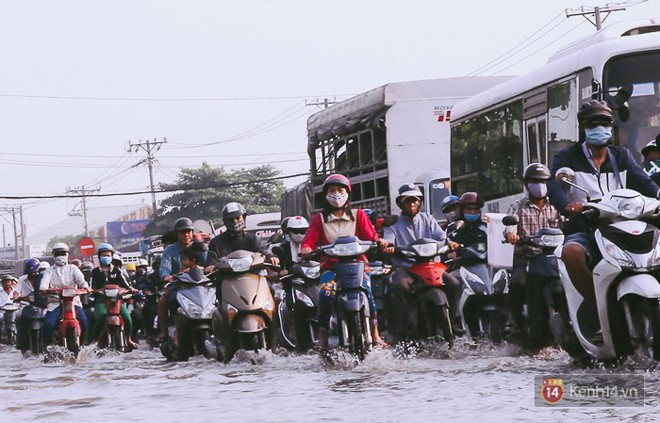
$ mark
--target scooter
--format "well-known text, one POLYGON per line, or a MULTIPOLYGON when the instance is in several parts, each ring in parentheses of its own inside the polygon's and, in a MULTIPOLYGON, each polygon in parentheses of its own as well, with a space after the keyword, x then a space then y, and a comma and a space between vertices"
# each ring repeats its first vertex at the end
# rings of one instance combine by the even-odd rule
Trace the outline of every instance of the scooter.
POLYGON ((12 302, 4 304, 0 307, 0 311, 2 314, 2 343, 9 345, 14 345, 16 342, 17 329, 16 324, 16 315, 19 309, 19 304, 16 302, 12 302))
POLYGON ((500 343, 503 337, 508 314, 507 309, 507 298, 509 274, 505 269, 494 270, 487 263, 487 246, 480 242, 473 245, 460 247, 458 251, 459 257, 456 264, 459 268, 459 275, 463 283, 463 289, 459 302, 458 311, 463 327, 467 327, 469 333, 474 339, 486 333, 495 344, 500 343))
MULTIPOLYGON (((600 361, 615 361, 636 352, 660 361, 660 284, 656 277, 660 268, 660 230, 648 222, 656 222, 659 216, 660 200, 646 197, 631 189, 617 189, 606 194, 598 201, 592 201, 588 198, 581 214, 583 218, 590 219, 596 227, 594 235, 602 258, 594 267, 593 274, 597 311, 597 316, 589 315, 583 305, 583 298, 571 281, 563 261, 559 260, 560 276, 568 307, 568 320, 554 326, 563 346, 573 357, 580 358, 584 351, 591 357, 600 361), (603 340, 596 339, 594 329, 599 324, 603 340), (565 323, 570 322, 570 329, 565 323)), ((588 192, 573 182, 574 172, 568 168, 562 168, 557 171, 557 179, 566 185, 588 192)), ((561 247, 556 250, 557 257, 561 259, 561 247)))
POLYGON ((222 299, 213 315, 213 328, 218 342, 218 358, 228 363, 239 349, 256 351, 263 349, 272 349, 274 344, 274 315, 276 308, 275 302, 268 282, 266 278, 266 257, 261 253, 242 250, 237 250, 219 259, 216 268, 222 279, 221 284, 222 299))
MULTIPOLYGON (((564 235, 561 229, 555 228, 543 228, 537 233, 522 237, 518 241, 518 245, 528 245, 536 247, 541 250, 540 253, 530 258, 526 268, 526 310, 523 314, 526 336, 530 345, 536 347, 540 347, 552 344, 554 340, 549 324, 549 319, 555 314, 565 311, 564 293, 561 285, 558 261, 554 253, 557 247, 563 245, 564 235)), ((502 219, 505 226, 515 226, 519 223, 515 216, 507 216, 502 219)))
POLYGON ((103 329, 99 337, 99 348, 108 348, 123 352, 130 350, 127 344, 127 336, 123 319, 120 313, 122 304, 134 295, 127 289, 114 284, 107 284, 102 289, 94 291, 94 294, 103 298, 107 311, 104 324, 103 329))
POLYGON ((371 348, 373 340, 371 332, 370 319, 370 310, 367 291, 363 286, 363 281, 366 263, 357 258, 377 245, 370 241, 363 241, 354 236, 338 237, 333 243, 318 248, 315 253, 324 255, 338 259, 334 267, 337 296, 335 302, 335 307, 339 332, 339 346, 348 347, 350 352, 362 360, 371 348))
POLYGON ((166 358, 185 361, 194 354, 200 354, 209 359, 218 357, 214 339, 212 325, 212 318, 216 308, 216 288, 211 280, 200 273, 196 278, 189 273, 181 273, 174 275, 174 283, 178 284, 179 288, 176 294, 176 298, 179 304, 175 318, 175 326, 170 328, 169 342, 162 343, 160 347, 161 351, 166 358))
POLYGON ((59 297, 62 311, 61 317, 56 332, 60 344, 77 356, 81 346, 81 342, 82 330, 79 322, 77 318, 77 312, 74 303, 74 299, 79 295, 89 292, 84 289, 79 289, 75 287, 64 287, 60 288, 51 288, 47 290, 48 294, 54 295, 59 297))
POLYGON ((416 279, 410 294, 414 295, 415 301, 410 303, 408 315, 414 317, 415 325, 416 336, 420 338, 429 338, 441 335, 451 348, 455 340, 449 309, 449 303, 446 293, 441 289, 444 287, 443 276, 448 267, 440 261, 436 261, 437 257, 446 254, 452 250, 448 245, 444 245, 433 239, 421 238, 404 247, 398 248, 394 251, 416 262, 407 271, 416 279))
POLYGON ((318 325, 318 311, 320 276, 320 264, 315 261, 302 260, 291 267, 289 274, 280 279, 283 285, 282 298, 278 307, 280 327, 279 333, 282 344, 285 348, 305 351, 311 348, 317 343, 318 325))
POLYGON ((44 349, 42 334, 43 330, 44 309, 36 302, 34 292, 27 297, 27 305, 25 305, 22 311, 22 318, 30 323, 23 326, 28 330, 27 343, 21 348, 23 348, 21 352, 25 354, 28 350, 35 354, 43 353, 44 349))

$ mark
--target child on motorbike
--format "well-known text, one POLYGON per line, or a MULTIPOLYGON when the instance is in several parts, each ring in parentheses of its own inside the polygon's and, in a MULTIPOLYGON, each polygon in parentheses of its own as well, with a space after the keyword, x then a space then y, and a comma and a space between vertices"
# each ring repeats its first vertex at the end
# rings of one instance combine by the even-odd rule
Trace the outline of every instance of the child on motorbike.
POLYGON ((0 290, 0 306, 11 303, 19 298, 19 292, 15 288, 15 284, 16 278, 10 275, 3 275, 2 280, 2 290, 0 290))
MULTIPOLYGON (((332 174, 326 178, 323 184, 324 203, 322 211, 313 217, 302 244, 301 255, 311 254, 315 248, 334 242, 340 236, 355 236, 362 240, 379 242, 383 249, 388 243, 380 239, 369 219, 365 212, 360 209, 351 209, 349 202, 351 184, 348 178, 340 174, 332 174)), ((328 335, 329 323, 336 291, 335 274, 332 269, 334 261, 330 258, 324 257, 321 261, 322 268, 325 270, 321 277, 321 286, 319 300, 319 342, 322 347, 328 348, 328 335)), ((374 343, 381 345, 386 345, 379 335, 376 305, 370 285, 369 274, 365 272, 363 286, 367 288, 372 320, 372 330, 374 343)), ((366 257, 362 256, 360 261, 366 261, 366 257)))

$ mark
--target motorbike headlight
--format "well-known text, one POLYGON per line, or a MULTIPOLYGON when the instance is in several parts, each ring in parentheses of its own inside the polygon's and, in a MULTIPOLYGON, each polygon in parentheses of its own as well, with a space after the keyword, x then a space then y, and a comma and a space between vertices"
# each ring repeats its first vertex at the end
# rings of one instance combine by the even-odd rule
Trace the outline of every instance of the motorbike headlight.
POLYGON ((253 256, 247 256, 249 257, 237 258, 228 260, 228 264, 234 272, 243 272, 247 271, 251 268, 253 261, 253 256))
POLYGON ((617 261, 622 268, 634 267, 634 262, 630 256, 613 243, 604 238, 603 237, 603 241, 605 252, 617 261))
POLYGON ((76 289, 74 288, 63 288, 61 292, 61 296, 64 297, 71 298, 76 296, 76 289))
POLYGON ((438 250, 438 245, 435 243, 427 243, 425 244, 421 244, 413 245, 412 247, 417 253, 421 257, 431 257, 437 254, 438 250))
POLYGON ((111 289, 105 289, 104 292, 105 295, 110 298, 115 298, 117 297, 119 293, 119 289, 115 288, 111 289))
POLYGON ((311 298, 301 291, 296 290, 295 293, 296 298, 304 303, 308 306, 310 307, 314 307, 314 305, 311 299, 311 298))
POLYGON ((636 219, 640 217, 643 213, 644 209, 644 199, 640 196, 636 196, 631 198, 617 197, 612 196, 612 202, 614 202, 617 207, 620 216, 626 219, 636 219))
POLYGON ((543 246, 550 247, 557 247, 561 245, 563 245, 564 239, 564 235, 542 235, 541 238, 541 242, 543 246))
POLYGON ((338 244, 333 247, 330 253, 337 256, 352 256, 362 254, 366 252, 371 248, 367 245, 362 245, 356 242, 353 242, 345 244, 338 244))
POLYGON ((310 267, 302 267, 302 270, 304 274, 307 278, 314 279, 318 278, 320 275, 320 266, 312 266, 310 267))

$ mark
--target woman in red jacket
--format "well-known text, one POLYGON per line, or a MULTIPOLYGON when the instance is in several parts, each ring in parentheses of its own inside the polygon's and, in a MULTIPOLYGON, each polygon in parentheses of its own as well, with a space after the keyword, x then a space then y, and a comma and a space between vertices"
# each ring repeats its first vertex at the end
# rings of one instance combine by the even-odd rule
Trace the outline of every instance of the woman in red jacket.
MULTIPOLYGON (((362 240, 379 242, 383 248, 388 243, 380 239, 368 217, 362 209, 351 209, 349 202, 349 197, 351 190, 351 184, 348 178, 340 174, 332 174, 325 179, 323 186, 324 200, 323 211, 313 216, 301 247, 301 254, 309 254, 317 247, 332 243, 340 236, 355 236, 362 240)), ((319 319, 319 341, 322 347, 328 347, 328 334, 329 322, 336 293, 335 274, 332 270, 334 259, 325 256, 321 262, 324 272, 321 278, 319 305, 320 314, 319 319)), ((370 284, 369 276, 366 271, 363 286, 367 289, 372 319, 372 329, 374 344, 385 345, 379 334, 378 329, 375 303, 370 284)), ((367 262, 366 257, 362 256, 360 260, 367 262)))

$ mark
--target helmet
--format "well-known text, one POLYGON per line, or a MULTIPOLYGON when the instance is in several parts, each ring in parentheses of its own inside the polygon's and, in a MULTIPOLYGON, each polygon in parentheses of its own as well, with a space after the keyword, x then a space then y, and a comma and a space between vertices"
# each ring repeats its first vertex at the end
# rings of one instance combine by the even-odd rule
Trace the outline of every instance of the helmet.
POLYGON ((233 219, 243 215, 247 214, 245 207, 241 203, 237 202, 230 202, 225 205, 222 210, 222 220, 229 219, 233 219))
POLYGON ((459 197, 454 195, 449 195, 444 198, 441 203, 441 208, 443 212, 443 213, 450 207, 454 205, 459 204, 459 197))
POLYGON ((328 185, 333 184, 344 186, 349 194, 351 193, 352 186, 349 179, 345 176, 340 174, 330 174, 325 180, 323 184, 323 193, 327 192, 328 185))
POLYGON ((148 263, 146 259, 142 258, 139 258, 137 266, 140 267, 148 267, 148 263))
POLYGON ((64 252, 69 253, 69 248, 67 244, 60 242, 53 245, 52 250, 53 255, 57 252, 64 252))
POLYGON ((174 229, 176 232, 184 230, 194 230, 193 222, 189 218, 185 217, 184 217, 177 219, 175 222, 174 229))
POLYGON ((51 266, 49 262, 45 261, 41 261, 40 263, 39 261, 39 270, 43 271, 44 270, 48 269, 51 266))
POLYGON ((523 180, 533 179, 546 180, 551 179, 551 174, 549 169, 544 165, 540 163, 532 163, 527 166, 524 171, 523 176, 523 180))
POLYGON ((660 143, 660 133, 656 138, 647 143, 645 147, 642 148, 641 153, 645 156, 649 154, 652 150, 656 149, 660 149, 660 146, 658 146, 658 143, 660 143))
POLYGON ((94 266, 91 262, 87 262, 87 261, 83 263, 82 266, 81 270, 84 272, 90 272, 93 270, 94 266))
POLYGON ((423 198, 423 194, 419 188, 413 183, 409 183, 399 187, 398 191, 398 195, 396 198, 396 202, 398 206, 406 197, 415 197, 421 200, 423 198))
POLYGON ((17 279, 13 276, 9 274, 6 274, 2 275, 2 282, 7 281, 17 281, 17 279))
POLYGON ((99 255, 103 252, 105 251, 109 251, 112 253, 114 253, 114 248, 111 244, 107 243, 103 243, 99 245, 97 249, 97 255, 99 255))
POLYGON ((71 264, 75 265, 75 266, 80 268, 81 264, 82 266, 82 261, 79 259, 73 259, 71 262, 71 264))
POLYGON ((285 217, 281 222, 281 228, 282 232, 285 232, 287 228, 288 222, 291 217, 285 217))
POLYGON ((125 269, 128 271, 136 271, 136 263, 134 262, 130 262, 125 265, 125 269))
POLYGON ((32 273, 36 273, 39 271, 40 267, 40 263, 38 259, 36 258, 28 258, 24 263, 24 273, 28 274, 32 273))
POLYGON ((308 222, 304 217, 300 216, 294 216, 289 219, 287 225, 287 230, 296 229, 306 229, 310 226, 308 222))
POLYGON ((459 204, 463 207, 467 205, 476 205, 480 208, 481 208, 485 205, 483 201, 478 195, 476 192, 466 192, 461 196, 459 200, 459 204))
POLYGON ((582 105, 578 113, 578 122, 581 124, 587 121, 594 120, 598 118, 606 120, 610 122, 613 121, 611 108, 607 104, 606 102, 597 100, 592 100, 583 104, 582 105))
POLYGON ((122 254, 119 252, 117 251, 113 253, 112 260, 114 261, 118 261, 122 263, 123 263, 122 254))

